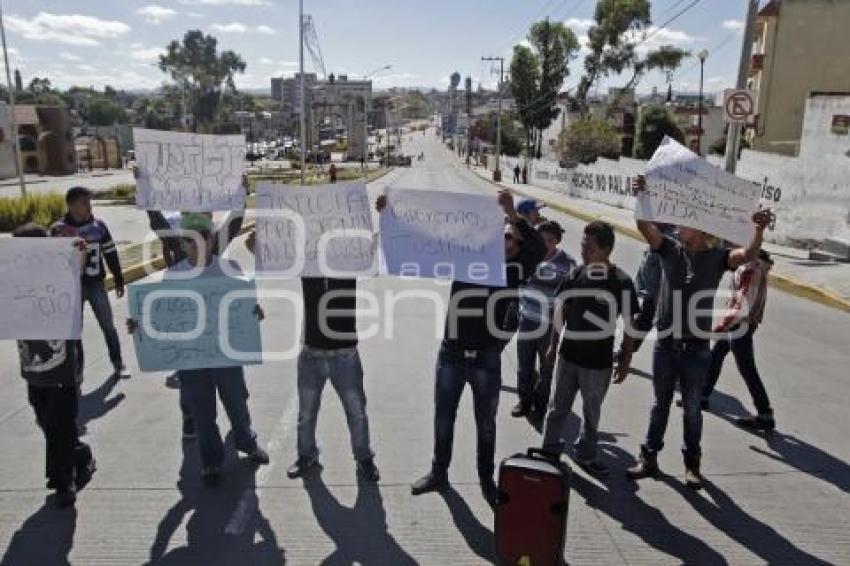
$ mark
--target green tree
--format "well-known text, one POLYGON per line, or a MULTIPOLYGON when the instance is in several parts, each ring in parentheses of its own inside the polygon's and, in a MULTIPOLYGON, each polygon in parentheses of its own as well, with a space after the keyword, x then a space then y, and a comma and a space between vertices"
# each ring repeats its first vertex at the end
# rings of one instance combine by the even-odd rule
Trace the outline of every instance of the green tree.
POLYGON ((537 146, 536 151, 538 158, 542 151, 542 134, 559 115, 560 109, 557 105, 557 98, 569 71, 568 64, 580 47, 574 32, 561 22, 551 22, 547 19, 533 24, 528 34, 528 39, 532 46, 540 67, 540 78, 533 110, 533 123, 537 131, 537 146))
POLYGON ((518 117, 525 131, 525 143, 528 153, 530 152, 532 137, 535 126, 535 106, 540 84, 541 74, 539 61, 530 48, 523 45, 514 46, 513 56, 510 65, 510 75, 509 86, 517 111, 518 117))
POLYGON ((187 96, 187 103, 194 117, 194 129, 206 131, 210 130, 221 109, 222 95, 225 89, 235 91, 234 75, 245 71, 246 65, 239 54, 229 50, 218 53, 217 46, 217 39, 198 30, 191 30, 186 32, 182 42, 175 40, 168 45, 166 53, 159 58, 159 67, 163 72, 167 72, 187 96))
POLYGON ((558 153, 561 160, 586 164, 594 162, 600 157, 615 159, 619 157, 621 149, 621 143, 617 131, 610 123, 603 119, 592 117, 583 117, 571 123, 569 127, 561 132, 558 139, 558 153))
MULTIPOLYGON (((624 86, 621 94, 635 87, 643 76, 651 70, 674 70, 689 53, 672 46, 664 46, 642 55, 637 48, 641 40, 641 32, 645 32, 651 23, 651 4, 649 0, 598 0, 594 16, 594 24, 588 31, 588 47, 590 51, 584 62, 584 72, 577 89, 576 98, 583 110, 587 111, 587 98, 592 87, 601 79, 613 75, 618 76, 631 69, 631 76, 624 86)), ((610 104, 609 111, 618 107, 619 98, 610 104)))
MULTIPOLYGON (((509 114, 504 114, 502 122, 501 147, 503 153, 510 156, 517 156, 522 152, 523 146, 522 138, 523 134, 517 126, 513 115, 509 114)), ((473 139, 480 140, 495 146, 497 142, 498 117, 496 112, 491 112, 477 119, 472 126, 472 135, 473 139)))
POLYGON ((83 110, 83 116, 88 124, 96 126, 103 126, 127 123, 128 117, 126 110, 120 105, 113 100, 101 95, 99 95, 90 99, 86 104, 83 110))
POLYGON ((650 159, 666 135, 684 145, 684 134, 666 108, 660 105, 645 106, 641 111, 637 127, 635 153, 635 157, 639 159, 650 159))

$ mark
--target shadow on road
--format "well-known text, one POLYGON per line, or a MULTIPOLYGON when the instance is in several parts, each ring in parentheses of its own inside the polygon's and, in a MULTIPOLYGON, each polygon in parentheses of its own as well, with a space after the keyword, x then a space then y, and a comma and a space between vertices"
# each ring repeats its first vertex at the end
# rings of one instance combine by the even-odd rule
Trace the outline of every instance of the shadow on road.
MULTIPOLYGON (((607 490, 586 479, 581 474, 573 474, 571 478, 573 491, 584 499, 588 507, 598 510, 621 524, 622 528, 638 537, 653 548, 686 564, 727 564, 726 559, 700 539, 680 529, 669 521, 660 510, 644 502, 637 494, 638 487, 635 483, 624 480, 620 481, 609 480, 607 490)), ((608 460, 613 460, 612 469, 618 471, 627 467, 634 462, 631 456, 621 448, 606 444, 603 448, 608 460)))
POLYGON ((829 563, 798 548, 773 528, 745 512, 728 496, 712 482, 704 480, 704 491, 708 498, 667 476, 663 481, 682 495, 683 499, 687 500, 701 516, 716 528, 758 556, 767 564, 791 564, 828 565, 829 563))
POLYGON ((81 396, 80 400, 78 421, 81 426, 85 426, 90 422, 98 419, 106 415, 120 404, 125 399, 125 395, 122 391, 111 397, 110 397, 120 379, 114 376, 110 376, 99 387, 92 391, 81 396))
POLYGON ((495 542, 493 532, 481 523, 473 513, 463 498, 453 487, 450 486, 440 492, 450 512, 453 521, 456 527, 465 540, 469 548, 479 557, 495 564, 495 542))
POLYGON ((320 472, 307 475, 303 480, 314 514, 321 528, 336 546, 335 550, 320 563, 326 565, 376 564, 415 565, 416 561, 406 553, 388 531, 387 518, 380 489, 377 485, 359 482, 355 505, 351 508, 341 505, 322 480, 320 472))
POLYGON ((69 565, 68 557, 73 546, 73 541, 76 528, 77 512, 75 508, 59 509, 50 502, 46 503, 26 520, 14 534, 0 562, 1 566, 38 565, 69 565))
POLYGON ((149 564, 164 565, 203 564, 285 564, 284 550, 279 547, 276 536, 269 522, 262 514, 255 489, 257 468, 235 457, 229 434, 227 439, 228 455, 224 464, 221 484, 214 487, 205 487, 200 480, 200 466, 196 443, 183 443, 183 460, 177 485, 181 497, 168 511, 159 523, 156 537, 151 547, 149 564), (186 545, 168 550, 169 543, 190 511, 191 516, 186 524, 186 545))

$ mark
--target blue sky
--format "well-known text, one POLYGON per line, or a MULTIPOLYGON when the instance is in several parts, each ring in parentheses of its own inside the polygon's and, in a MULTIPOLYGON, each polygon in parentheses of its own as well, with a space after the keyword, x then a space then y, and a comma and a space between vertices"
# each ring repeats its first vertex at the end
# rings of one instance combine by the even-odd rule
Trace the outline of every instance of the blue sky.
MULTIPOLYGON (((201 29, 219 38, 221 47, 239 52, 248 64, 246 74, 236 80, 240 87, 268 87, 270 77, 291 74, 298 68, 297 0, 37 0, 6 2, 4 15, 12 67, 20 68, 27 82, 33 76, 48 76, 56 85, 113 86, 120 88, 148 88, 158 86, 166 77, 152 64, 167 42, 180 37, 188 29, 201 29)), ((360 76, 389 63, 394 67, 375 76, 376 87, 401 86, 445 87, 452 70, 490 86, 496 79, 488 64, 480 61, 482 55, 510 56, 512 46, 522 40, 530 22, 547 17, 564 21, 581 37, 589 25, 596 1, 586 0, 305 0, 305 12, 314 17, 327 71, 360 76)), ((645 45, 675 44, 696 53, 703 48, 713 51, 706 63, 706 91, 718 91, 733 84, 737 68, 745 1, 704 0, 649 40, 645 45)), ((700 70, 696 58, 686 61, 672 83, 677 90, 696 90, 700 70)), ((654 0, 652 21, 659 25, 694 0, 654 0)), ((639 90, 667 89, 664 75, 646 76, 639 90)), ((581 56, 573 65, 565 86, 573 86, 581 72, 581 56)), ((612 86, 626 80, 614 78, 606 82, 612 86)))

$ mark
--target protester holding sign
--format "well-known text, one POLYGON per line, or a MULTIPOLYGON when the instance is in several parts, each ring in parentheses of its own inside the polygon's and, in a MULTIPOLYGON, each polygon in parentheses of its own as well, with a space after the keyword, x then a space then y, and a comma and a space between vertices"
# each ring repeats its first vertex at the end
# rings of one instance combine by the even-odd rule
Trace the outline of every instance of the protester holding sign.
POLYGON ((123 274, 115 244, 106 223, 92 215, 91 191, 84 187, 73 187, 66 192, 67 213, 63 219, 55 223, 49 230, 52 237, 78 237, 86 241, 88 249, 88 260, 82 272, 82 299, 89 303, 105 338, 115 377, 130 378, 123 362, 120 343, 113 319, 112 311, 104 281, 106 274, 104 261, 112 274, 117 297, 122 298, 124 294, 124 285, 123 274))
MULTIPOLYGON (((258 443, 255 434, 251 429, 251 416, 247 405, 248 393, 242 366, 218 368, 188 369, 180 371, 180 383, 196 426, 202 463, 202 477, 206 483, 213 484, 218 482, 224 457, 224 446, 216 420, 216 393, 224 406, 231 424, 236 448, 241 452, 246 453, 251 461, 257 464, 268 464, 268 456, 258 443)), ((182 217, 181 228, 188 233, 184 243, 186 258, 166 271, 165 277, 185 275, 188 271, 200 269, 199 278, 225 277, 225 268, 230 274, 240 272, 238 265, 231 261, 224 269, 220 259, 213 254, 212 226, 208 217, 200 214, 189 214, 182 217)), ((138 331, 139 320, 128 319, 128 330, 132 333, 138 331)), ((258 304, 253 311, 259 321, 264 317, 258 304)))
MULTIPOLYGON (((756 257, 761 247, 763 232, 770 220, 769 211, 759 211, 752 216, 752 238, 747 248, 710 247, 705 233, 694 227, 678 226, 678 241, 663 234, 657 225, 638 216, 637 226, 653 251, 659 254, 664 272, 657 306, 656 325, 658 336, 653 361, 653 386, 655 398, 651 411, 648 433, 641 450, 638 464, 627 471, 630 478, 638 479, 654 475, 658 472, 657 454, 661 449, 676 385, 680 386, 683 401, 685 481, 690 488, 698 489, 703 485, 700 472, 702 424, 701 401, 711 357, 709 346, 712 327, 711 313, 717 287, 725 271, 735 269, 756 257)), ((646 178, 638 175, 633 187, 640 201, 646 188, 646 178)))
POLYGON ((516 212, 511 194, 504 189, 499 193, 498 201, 507 220, 504 230, 504 250, 507 287, 488 286, 455 280, 452 285, 444 336, 436 365, 435 416, 435 446, 431 471, 412 485, 412 494, 417 495, 438 490, 448 484, 448 469, 451 461, 456 414, 464 387, 468 382, 472 388, 478 435, 478 471, 483 495, 491 505, 495 503, 497 490, 493 477, 495 466, 496 417, 501 385, 501 353, 512 333, 504 331, 504 323, 511 304, 517 302, 517 288, 532 276, 546 254, 546 248, 539 234, 516 212))
MULTIPOLYGON (((356 278, 301 277, 304 316, 303 343, 299 354, 297 382, 298 395, 297 460, 286 470, 290 479, 302 477, 319 466, 319 450, 316 439, 316 429, 323 390, 329 380, 339 397, 346 416, 358 477, 367 482, 377 482, 380 478, 379 471, 374 462, 374 455, 371 448, 363 370, 357 345, 356 314, 356 302, 357 282, 356 278)), ((257 251, 257 233, 252 233, 245 244, 253 254, 257 251)))
MULTIPOLYGON (((77 389, 82 376, 82 348, 80 340, 61 340, 19 340, 18 345, 22 377, 27 381, 29 403, 35 412, 37 424, 44 434, 46 445, 46 466, 47 488, 55 490, 55 501, 60 507, 75 504, 77 491, 88 483, 96 467, 90 448, 79 440, 76 422, 78 411, 78 400, 77 389)), ((12 236, 28 238, 44 238, 48 236, 48 230, 34 224, 27 224, 15 230, 12 236)), ((81 265, 88 257, 81 254, 81 265)), ((85 249, 85 243, 81 241, 81 249, 85 249)))

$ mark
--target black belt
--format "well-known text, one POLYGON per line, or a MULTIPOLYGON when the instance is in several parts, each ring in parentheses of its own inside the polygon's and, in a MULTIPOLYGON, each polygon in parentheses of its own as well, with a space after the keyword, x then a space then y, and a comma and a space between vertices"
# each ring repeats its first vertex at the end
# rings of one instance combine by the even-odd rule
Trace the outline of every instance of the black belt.
POLYGON ((493 349, 498 349, 498 346, 489 346, 482 349, 468 349, 443 341, 441 345, 441 348, 455 359, 463 361, 476 361, 480 359, 482 355, 493 349))

